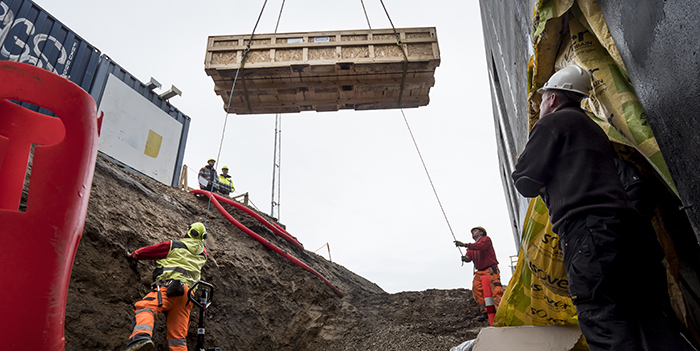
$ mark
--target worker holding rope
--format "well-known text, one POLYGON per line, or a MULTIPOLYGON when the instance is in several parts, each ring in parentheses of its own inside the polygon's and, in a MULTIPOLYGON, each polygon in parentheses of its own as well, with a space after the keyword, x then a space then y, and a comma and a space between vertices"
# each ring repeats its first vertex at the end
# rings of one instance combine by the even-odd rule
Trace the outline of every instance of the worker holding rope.
POLYGON ((475 242, 470 244, 455 240, 454 242, 457 247, 466 247, 467 251, 461 258, 463 262, 474 262, 475 269, 472 287, 472 293, 475 300, 479 305, 481 313, 477 318, 480 322, 488 319, 484 294, 481 277, 488 274, 494 301, 495 307, 499 306, 503 293, 498 264, 492 242, 486 231, 483 227, 478 226, 471 229, 472 237, 475 242))

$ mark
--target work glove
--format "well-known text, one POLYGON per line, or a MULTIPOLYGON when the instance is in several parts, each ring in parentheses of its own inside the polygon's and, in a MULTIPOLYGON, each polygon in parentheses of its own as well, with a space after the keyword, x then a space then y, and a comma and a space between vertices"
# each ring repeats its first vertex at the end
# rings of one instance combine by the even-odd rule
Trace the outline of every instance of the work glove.
POLYGON ((460 241, 455 240, 454 242, 457 248, 458 247, 466 247, 466 244, 460 241))
POLYGON ((470 257, 468 256, 461 256, 461 261, 464 262, 470 262, 472 261, 470 257))
POLYGON ((137 260, 134 259, 132 255, 133 255, 133 252, 128 252, 127 250, 126 255, 127 262, 132 270, 137 271, 137 260))

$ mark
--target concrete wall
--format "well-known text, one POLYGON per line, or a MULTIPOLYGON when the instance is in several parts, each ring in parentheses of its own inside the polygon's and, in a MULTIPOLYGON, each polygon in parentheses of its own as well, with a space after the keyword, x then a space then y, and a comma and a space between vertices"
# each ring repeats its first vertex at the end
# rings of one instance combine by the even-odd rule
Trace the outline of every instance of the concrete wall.
POLYGON ((700 239, 700 135, 700 41, 697 36, 700 31, 700 12, 697 7, 697 2, 688 1, 641 0, 598 0, 601 9, 627 70, 677 187, 685 211, 689 218, 697 239, 700 239))
MULTIPOLYGON (((663 214, 665 228, 674 245, 679 273, 679 284, 685 303, 688 326, 696 340, 700 341, 700 248, 700 148, 700 41, 696 38, 700 30, 700 12, 691 1, 639 0, 597 0, 663 154, 680 195, 680 202, 672 193, 658 192, 657 209, 663 214)), ((502 180, 514 229, 514 236, 518 244, 528 202, 517 193, 510 178, 516 157, 523 149, 528 138, 527 117, 527 63, 532 52, 531 25, 533 11, 536 1, 480 0, 483 28, 491 89, 502 180)))
POLYGON ((532 52, 531 23, 535 0, 518 1, 504 0, 480 0, 481 13, 487 62, 489 74, 501 174, 505 194, 513 227, 513 233, 516 244, 519 249, 521 232, 528 201, 517 193, 510 176, 514 169, 516 157, 523 150, 528 138, 527 85, 527 63, 532 52))

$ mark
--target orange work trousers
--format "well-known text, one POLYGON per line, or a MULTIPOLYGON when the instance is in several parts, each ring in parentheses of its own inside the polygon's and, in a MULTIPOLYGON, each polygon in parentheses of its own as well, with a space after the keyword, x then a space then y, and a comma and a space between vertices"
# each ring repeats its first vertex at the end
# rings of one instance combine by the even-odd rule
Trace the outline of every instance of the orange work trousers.
POLYGON ((474 275, 472 290, 473 296, 475 300, 479 305, 480 310, 485 311, 486 309, 485 300, 481 277, 485 275, 489 276, 490 285, 495 307, 499 307, 503 292, 500 276, 500 272, 497 266, 495 266, 487 269, 476 271, 474 275))
MULTIPOLYGON (((135 323, 134 328, 129 340, 130 342, 134 339, 152 338, 155 319, 158 313, 167 312, 167 342, 170 351, 187 351, 186 339, 189 325, 190 313, 193 304, 187 304, 188 298, 186 293, 181 296, 173 297, 167 297, 166 292, 167 288, 163 286, 160 289, 162 300, 162 306, 158 306, 158 292, 155 288, 145 297, 134 304, 135 323)), ((185 292, 190 291, 185 283, 185 292)))

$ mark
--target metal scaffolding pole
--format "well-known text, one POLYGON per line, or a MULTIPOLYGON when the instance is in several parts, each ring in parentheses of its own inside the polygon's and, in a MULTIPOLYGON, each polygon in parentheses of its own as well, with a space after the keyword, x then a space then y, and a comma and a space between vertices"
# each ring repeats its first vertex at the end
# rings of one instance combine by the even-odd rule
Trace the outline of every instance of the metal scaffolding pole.
POLYGON ((274 148, 273 165, 272 188, 272 195, 270 216, 278 220, 280 215, 280 193, 281 149, 281 114, 276 114, 275 119, 275 135, 274 148))

